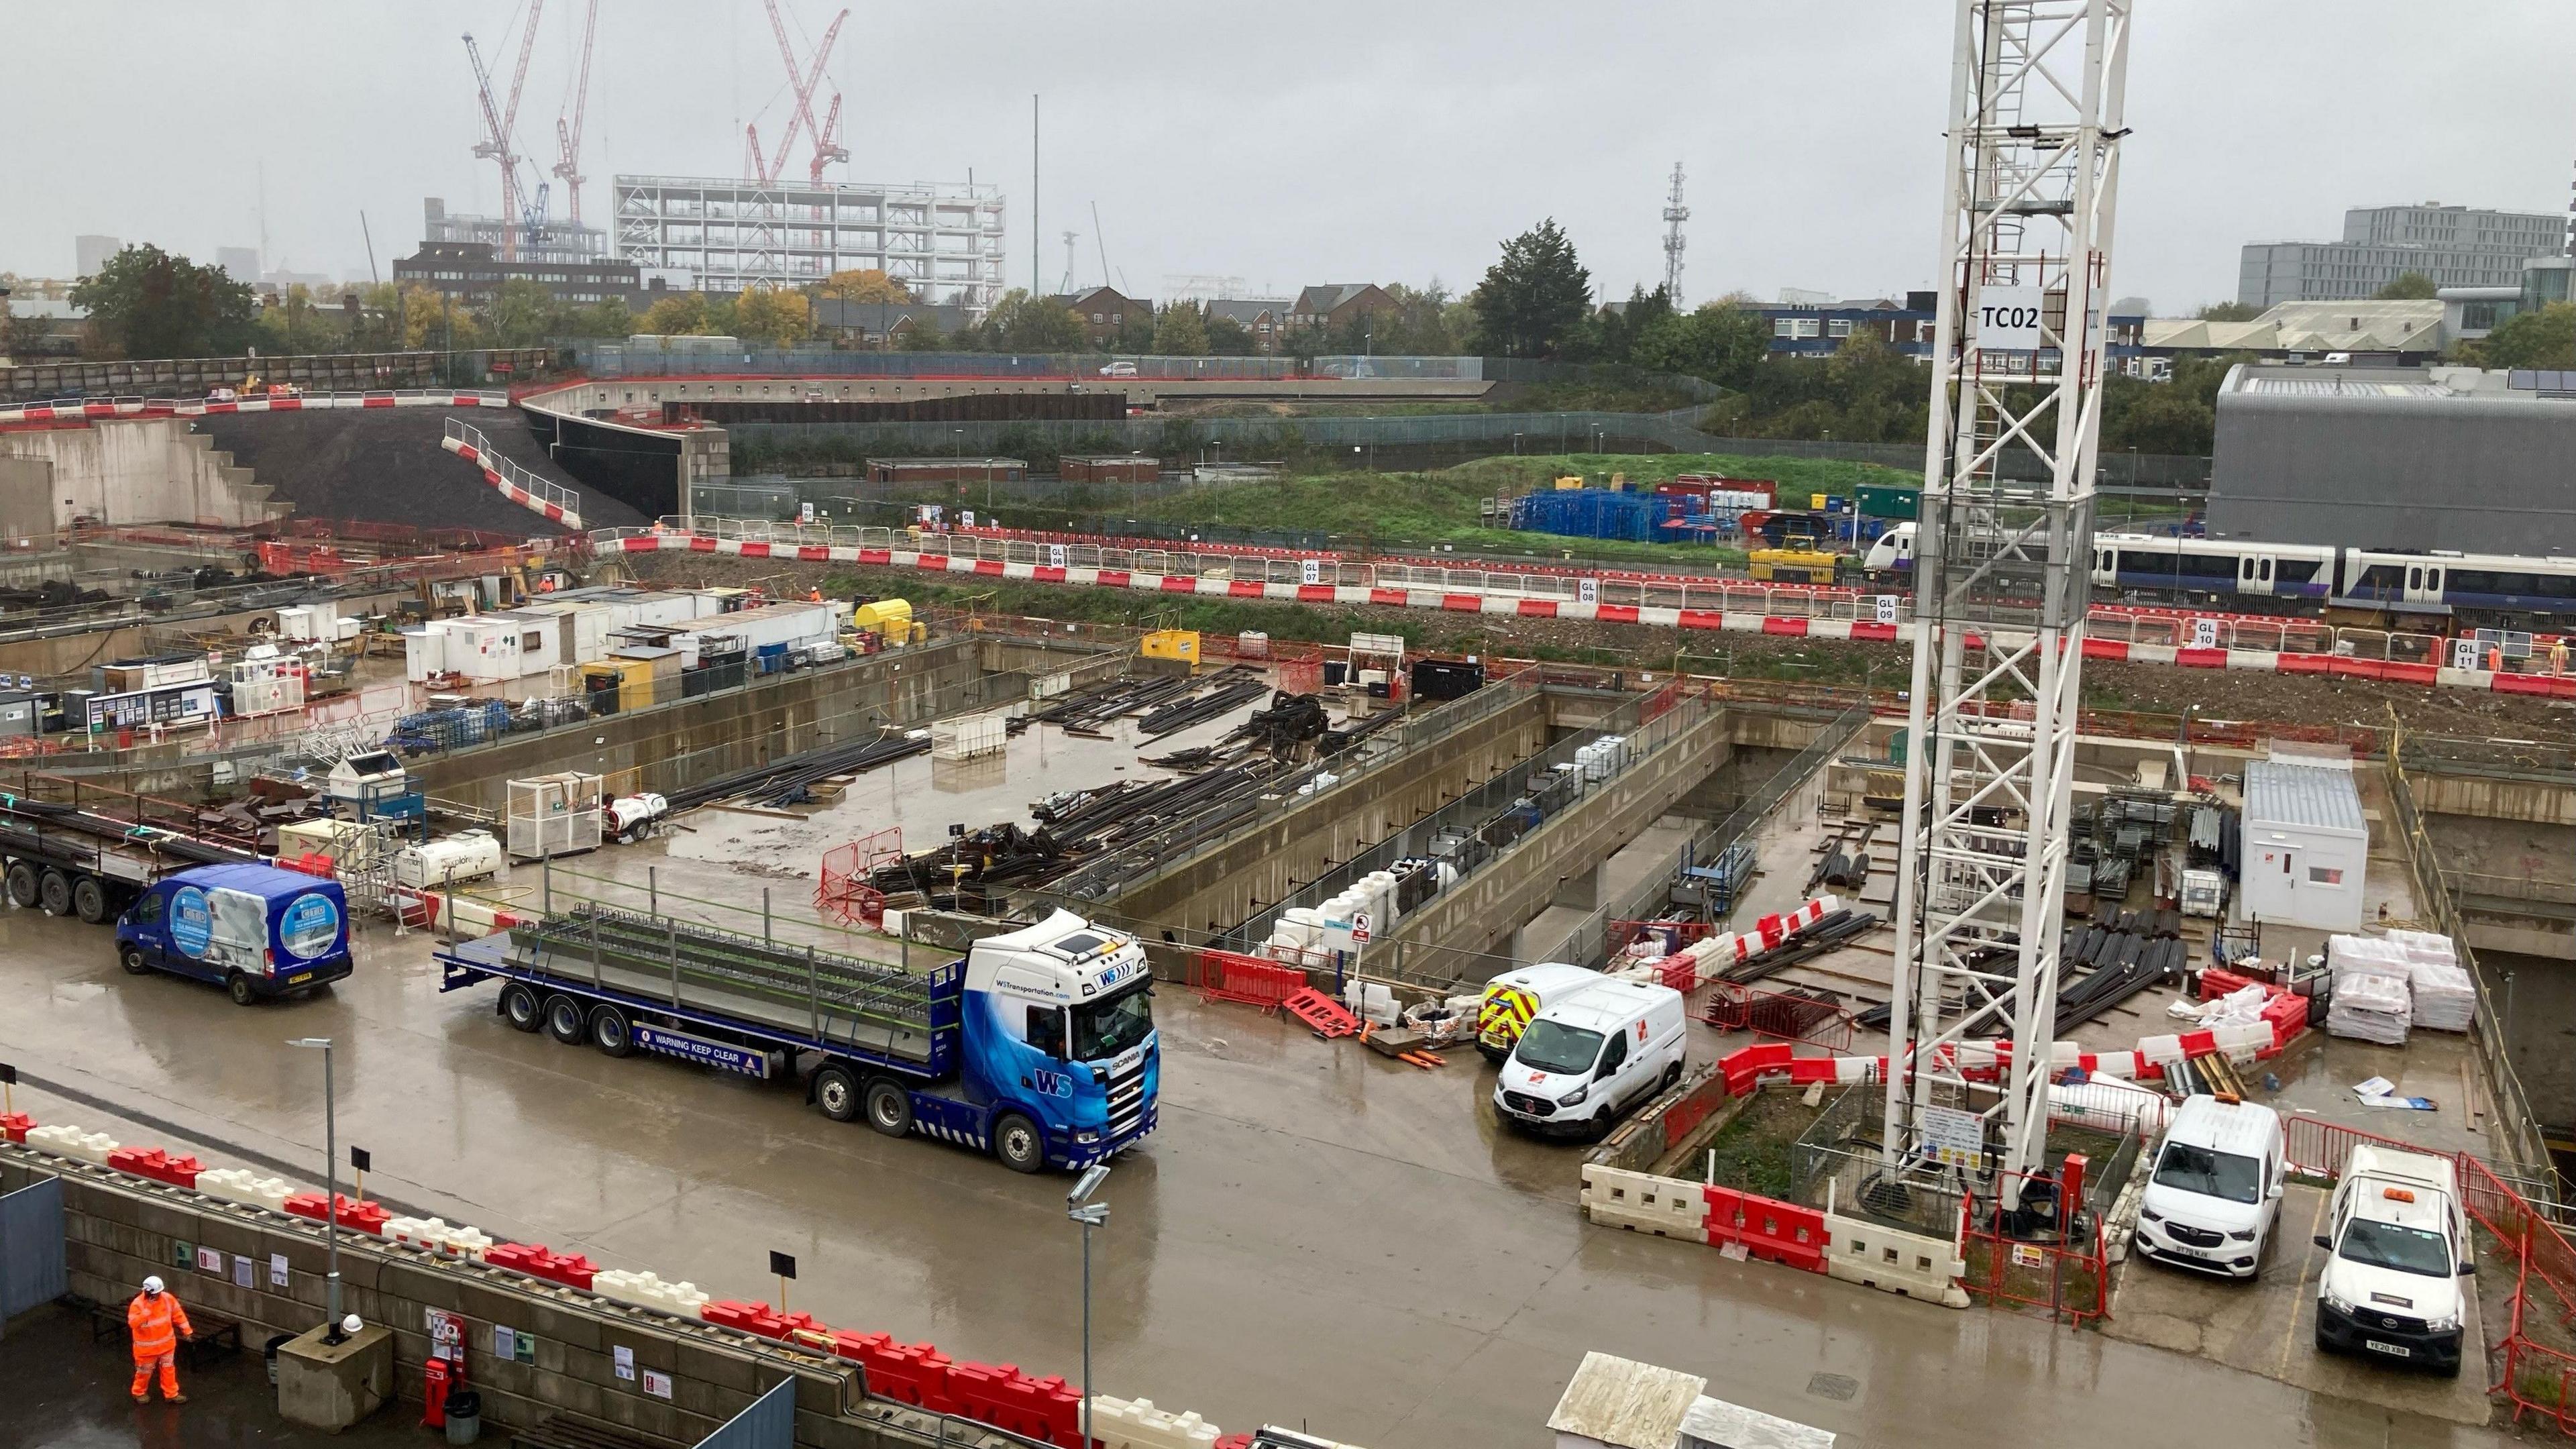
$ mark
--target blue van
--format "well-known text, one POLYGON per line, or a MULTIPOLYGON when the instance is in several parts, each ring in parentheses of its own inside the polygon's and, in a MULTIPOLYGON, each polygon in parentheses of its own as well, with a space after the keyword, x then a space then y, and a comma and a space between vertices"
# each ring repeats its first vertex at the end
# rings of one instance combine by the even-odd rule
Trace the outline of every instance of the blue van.
POLYGON ((234 1003, 243 1005, 284 994, 301 993, 351 974, 345 894, 338 881, 262 864, 232 863, 196 867, 169 875, 145 890, 117 920, 119 964, 136 976, 156 969, 225 986, 234 1003))

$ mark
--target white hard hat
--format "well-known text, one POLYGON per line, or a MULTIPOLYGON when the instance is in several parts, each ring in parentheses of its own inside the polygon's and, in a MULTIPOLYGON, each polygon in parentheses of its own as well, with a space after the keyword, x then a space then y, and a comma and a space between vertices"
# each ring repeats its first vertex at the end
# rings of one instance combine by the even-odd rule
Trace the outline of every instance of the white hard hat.
POLYGON ((158 1294, 164 1291, 164 1283, 160 1277, 156 1275, 146 1277, 142 1282, 142 1289, 147 1294, 158 1294))
POLYGON ((344 1333, 353 1335, 359 1333, 364 1326, 359 1315, 352 1313, 343 1318, 340 1327, 344 1333))

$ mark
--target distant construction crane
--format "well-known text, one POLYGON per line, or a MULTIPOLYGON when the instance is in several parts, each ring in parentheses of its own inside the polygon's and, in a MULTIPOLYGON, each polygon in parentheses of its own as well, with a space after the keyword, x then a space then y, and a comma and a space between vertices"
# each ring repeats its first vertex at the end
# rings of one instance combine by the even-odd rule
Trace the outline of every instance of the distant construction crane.
POLYGON ((1683 203, 1683 164, 1676 160, 1670 179, 1670 188, 1663 218, 1668 226, 1662 245, 1665 255, 1665 288, 1668 303, 1677 311, 1682 307, 1681 279, 1686 241, 1682 225, 1689 219, 1690 211, 1683 203))
POLYGON ((1919 1188, 1948 1193, 1958 1174, 2024 1218, 2056 1205, 2044 1172, 2099 424, 2132 0, 1961 0, 1953 55, 1926 465, 1914 566, 1914 635, 1882 1135, 1882 1178, 1860 1190, 1871 1202, 1899 1203, 1919 1188), (1979 1043, 2010 1037, 2009 1060, 1994 1063, 1979 1043), (1977 1081, 1993 1063, 2003 1084, 1977 1081))
POLYGON ((568 100, 569 120, 560 113, 555 124, 560 154, 551 174, 565 183, 568 215, 571 226, 578 232, 582 221, 581 188, 586 179, 580 172, 578 159, 586 112, 587 90, 599 0, 587 0, 581 37, 576 82, 568 100))
POLYGON ((784 168, 801 126, 810 132, 814 149, 809 165, 809 182, 820 185, 826 164, 850 159, 840 140, 841 95, 834 91, 824 120, 816 122, 810 102, 824 75, 832 47, 850 12, 845 8, 834 17, 815 48, 809 64, 800 67, 778 0, 763 0, 788 76, 795 107, 773 153, 764 156, 755 123, 746 124, 746 175, 764 185, 776 183, 784 168))
MULTIPOLYGON (((504 103, 496 102, 489 73, 471 33, 463 37, 477 85, 486 138, 475 146, 474 155, 495 160, 500 165, 502 228, 500 260, 518 260, 518 226, 527 223, 522 216, 520 157, 515 145, 515 118, 526 77, 543 0, 530 0, 512 80, 504 103)), ((540 186, 537 193, 542 208, 545 188, 540 186)), ((542 225, 542 213, 534 223, 542 225)))

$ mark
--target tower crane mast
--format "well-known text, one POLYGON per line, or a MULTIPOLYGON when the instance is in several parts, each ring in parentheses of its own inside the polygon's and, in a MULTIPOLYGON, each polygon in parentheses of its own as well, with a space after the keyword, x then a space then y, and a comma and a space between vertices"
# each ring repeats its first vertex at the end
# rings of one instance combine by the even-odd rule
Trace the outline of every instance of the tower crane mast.
MULTIPOLYGON (((500 260, 517 260, 518 251, 516 226, 522 224, 520 167, 521 159, 515 144, 515 116, 523 90, 543 0, 530 0, 506 102, 495 101, 491 77, 471 33, 463 37, 477 84, 486 137, 474 149, 474 155, 495 160, 500 165, 502 186, 502 222, 500 260)), ((541 213, 535 223, 542 225, 541 213)))
POLYGON ((1913 611, 1915 634, 1882 1141, 1882 1192, 1951 1181, 1960 1170, 2009 1210, 2023 1208, 2043 1168, 2103 374, 2103 350, 2132 0, 1958 0, 1943 198, 1938 309, 1913 611), (2008 1036, 2013 1045, 1996 1086, 1972 1079, 1973 1043, 2008 1036))
POLYGON ((581 188, 586 178, 580 172, 578 159, 586 114, 587 91, 599 0, 586 0, 576 80, 570 99, 570 120, 559 114, 556 124, 559 155, 551 174, 565 183, 569 221, 577 232, 582 221, 581 188))

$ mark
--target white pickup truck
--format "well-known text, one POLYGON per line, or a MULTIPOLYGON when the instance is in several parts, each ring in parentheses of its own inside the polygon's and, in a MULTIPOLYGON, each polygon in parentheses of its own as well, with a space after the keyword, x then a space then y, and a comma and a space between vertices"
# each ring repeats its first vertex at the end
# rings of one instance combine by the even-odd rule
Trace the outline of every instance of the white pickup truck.
POLYGON ((2332 1199, 2329 1231, 2314 1240, 2330 1253, 2319 1279, 2315 1340, 2320 1350, 2353 1352, 2454 1377, 2460 1372, 2466 1300, 2459 1280, 2474 1273, 2469 1234, 2458 1191, 2455 1164, 2447 1158, 2364 1144, 2355 1146, 2332 1199))

